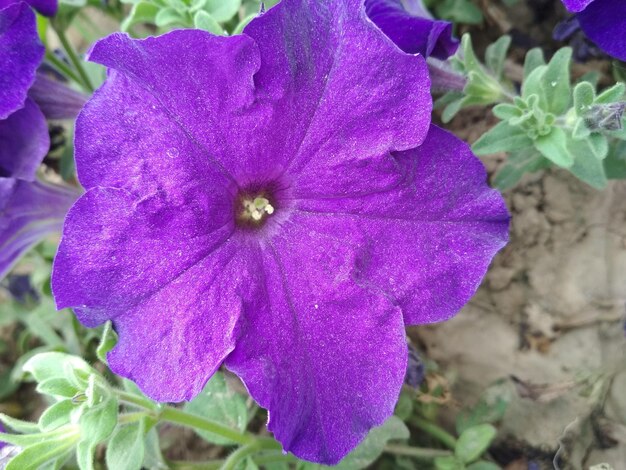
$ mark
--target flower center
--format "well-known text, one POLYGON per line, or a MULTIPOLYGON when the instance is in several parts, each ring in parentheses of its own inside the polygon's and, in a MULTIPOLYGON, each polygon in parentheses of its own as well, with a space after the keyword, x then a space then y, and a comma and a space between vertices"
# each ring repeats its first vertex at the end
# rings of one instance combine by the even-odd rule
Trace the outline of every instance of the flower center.
POLYGON ((265 219, 274 213, 274 208, 266 197, 258 196, 253 199, 251 198, 243 198, 241 202, 242 208, 240 215, 240 220, 255 223, 261 223, 265 219))

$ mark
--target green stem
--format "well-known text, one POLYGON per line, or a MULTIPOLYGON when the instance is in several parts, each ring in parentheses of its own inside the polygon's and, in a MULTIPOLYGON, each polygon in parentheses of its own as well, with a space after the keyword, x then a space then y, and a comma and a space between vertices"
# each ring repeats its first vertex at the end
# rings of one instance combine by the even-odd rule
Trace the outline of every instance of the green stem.
POLYGON ((245 446, 253 443, 257 440, 255 436, 251 434, 244 434, 230 428, 219 423, 212 421, 203 418, 166 405, 162 410, 159 415, 160 420, 169 422, 183 426, 210 432, 229 440, 245 446))
POLYGON ((118 422, 121 424, 127 424, 135 422, 140 420, 147 416, 147 412, 135 412, 133 413, 128 413, 120 414, 118 418, 118 422))
POLYGON ((452 435, 434 423, 430 422, 418 417, 411 418, 410 424, 411 424, 434 437, 447 447, 451 449, 454 449, 456 445, 456 438, 452 435))
POLYGON ((61 60, 54 55, 50 50, 46 50, 46 59, 61 73, 68 78, 80 85, 82 85, 80 78, 61 60))
POLYGON ((55 29, 57 35, 65 51, 74 67, 80 76, 82 80, 81 82, 88 92, 93 93, 94 88, 82 64, 81 60, 67 38, 64 31, 60 29, 55 29))
POLYGON ((260 442, 256 441, 238 448, 237 450, 230 454, 221 467, 221 470, 235 470, 239 464, 241 462, 251 455, 255 453, 261 449, 260 442))
POLYGON ((397 455, 412 457, 420 459, 430 460, 442 456, 448 456, 452 455, 452 452, 446 450, 426 448, 422 448, 399 445, 388 445, 384 447, 385 452, 397 455))
POLYGON ((154 412, 156 407, 154 402, 131 393, 120 390, 114 390, 118 398, 123 403, 141 408, 154 412))

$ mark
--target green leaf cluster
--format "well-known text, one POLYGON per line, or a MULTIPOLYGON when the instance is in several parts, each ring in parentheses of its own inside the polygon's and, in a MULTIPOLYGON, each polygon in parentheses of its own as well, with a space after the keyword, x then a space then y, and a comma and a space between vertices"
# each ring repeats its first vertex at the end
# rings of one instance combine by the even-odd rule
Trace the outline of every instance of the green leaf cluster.
POLYGON ((607 179, 613 177, 611 165, 620 166, 620 162, 616 160, 622 148, 611 145, 614 140, 626 140, 626 133, 623 124, 625 86, 621 82, 598 94, 593 83, 585 79, 572 86, 570 78, 570 65, 572 52, 570 48, 561 48, 547 64, 540 49, 533 49, 527 54, 524 66, 524 78, 520 94, 508 102, 497 104, 492 111, 501 121, 473 144, 473 151, 479 155, 507 152, 510 156, 494 180, 494 185, 501 189, 511 187, 526 173, 553 166, 567 169, 584 182, 598 189, 606 187, 607 179), (611 158, 609 166, 604 163, 612 149, 618 153, 611 158))
POLYGON ((118 402, 106 380, 86 362, 75 356, 57 352, 46 352, 32 357, 23 367, 24 371, 32 376, 37 383, 37 391, 50 397, 53 403, 42 413, 37 424, 23 422, 0 414, 0 420, 7 426, 23 434, 2 434, 1 439, 22 449, 7 465, 6 470, 35 470, 46 464, 53 468, 59 468, 72 454, 74 450, 76 459, 81 470, 92 470, 94 453, 97 445, 106 440, 113 432, 117 424, 118 412, 118 402))
POLYGON ((121 31, 131 31, 134 25, 141 24, 153 24, 161 33, 177 28, 192 28, 204 30, 217 35, 236 34, 240 33, 250 20, 255 17, 260 8, 260 3, 255 1, 229 0, 121 0, 132 5, 131 9, 121 25, 121 31))

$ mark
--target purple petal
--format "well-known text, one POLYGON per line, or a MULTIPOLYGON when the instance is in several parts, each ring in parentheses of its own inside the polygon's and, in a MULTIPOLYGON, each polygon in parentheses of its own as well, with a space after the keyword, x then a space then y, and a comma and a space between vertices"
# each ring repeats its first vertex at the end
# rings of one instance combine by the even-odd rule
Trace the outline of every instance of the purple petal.
POLYGON ((455 53, 459 43, 453 36, 452 23, 433 19, 418 1, 414 1, 405 7, 403 0, 365 0, 365 5, 368 16, 399 48, 408 53, 418 53, 426 57, 432 56, 436 58, 444 60, 455 53))
MULTIPOLYGON (((589 5, 595 1, 593 0, 562 0, 563 3, 568 10, 572 12, 579 12, 585 9, 589 5)), ((613 0, 609 0, 610 2, 619 3, 619 0, 616 2, 613 0)))
POLYGON ((360 243, 354 236, 360 232, 358 222, 349 219, 336 221, 326 218, 295 215, 281 228, 280 234, 265 244, 257 270, 262 273, 266 289, 262 298, 264 305, 244 309, 236 350, 226 359, 226 366, 241 377, 254 399, 270 411, 268 428, 286 449, 301 458, 327 464, 335 464, 361 441, 371 427, 381 424, 393 412, 406 370, 407 352, 401 312, 383 296, 359 287, 353 279, 357 252, 352 245, 360 243))
POLYGON ((47 119, 72 119, 76 117, 86 102, 88 97, 70 88, 65 84, 51 78, 44 73, 38 72, 34 83, 28 92, 28 96, 35 101, 47 119))
POLYGON ((0 121, 0 177, 10 177, 34 181, 37 169, 48 151, 50 143, 47 124, 44 116, 38 107, 31 99, 27 97, 24 107, 16 111, 7 118, 0 121))
POLYGON ((626 61, 626 1, 606 0, 596 0, 581 11, 577 16, 581 26, 586 35, 598 46, 610 55, 618 59, 626 61))
MULTIPOLYGON (((44 55, 44 48, 39 39, 36 27, 35 15, 26 4, 21 2, 0 10, 0 70, 0 119, 4 119, 12 113, 23 106, 28 89, 32 84, 35 78, 35 72, 44 55)), ((0 9, 4 5, 0 4, 0 9)))
POLYGON ((11 5, 18 3, 25 2, 44 16, 52 17, 56 14, 58 7, 58 0, 0 0, 0 9, 4 8, 11 5))
POLYGON ((58 308, 74 306, 80 320, 90 327, 111 319, 120 335, 119 344, 110 356, 111 367, 117 373, 133 379, 153 398, 164 401, 178 401, 189 399, 201 391, 204 384, 234 346, 233 333, 241 305, 237 280, 246 281, 232 243, 227 241, 233 230, 231 204, 225 212, 219 198, 206 189, 212 186, 208 182, 188 188, 175 199, 163 192, 137 199, 125 190, 96 188, 82 196, 68 214, 60 246, 53 266, 52 285, 58 308))
POLYGON ((402 150, 420 145, 426 135, 430 119, 431 101, 427 68, 423 58, 402 53, 387 40, 367 18, 361 1, 321 2, 298 0, 284 1, 252 21, 244 30, 259 46, 262 58, 261 67, 255 77, 258 94, 273 101, 273 115, 269 126, 264 129, 267 145, 259 149, 259 159, 286 167, 285 173, 298 174, 308 165, 313 166, 331 157, 336 162, 352 160, 357 156, 365 161, 389 150, 402 150))
POLYGON ((301 199, 295 203, 296 209, 315 218, 326 217, 361 221, 360 227, 369 239, 368 247, 362 251, 358 276, 362 285, 379 290, 394 300, 402 309, 406 325, 442 321, 454 315, 475 292, 493 256, 507 242, 509 217, 501 195, 487 186, 485 170, 466 144, 447 132, 433 126, 426 141, 419 148, 393 155, 403 182, 388 191, 350 199, 301 199))
POLYGON ((4 276, 26 251, 50 234, 60 233, 65 215, 78 195, 75 191, 58 186, 45 184, 37 181, 33 182, 28 182, 10 178, 0 178, 0 279, 4 276))
POLYGON ((150 172, 154 178, 171 177, 158 166, 169 148, 183 157, 174 159, 170 167, 174 172, 183 160, 186 169, 194 168, 199 175, 210 165, 231 179, 249 171, 250 165, 267 167, 257 156, 263 134, 256 128, 267 120, 266 108, 255 105, 253 76, 259 66, 258 48, 250 38, 244 36, 220 37, 198 30, 178 30, 156 38, 133 40, 123 34, 114 34, 96 43, 88 58, 111 68, 114 72, 94 100, 95 104, 88 104, 77 125, 77 157, 78 171, 81 182, 88 187, 120 178, 131 180, 141 173, 150 172), (124 141, 126 129, 123 123, 127 120, 140 131, 141 139, 145 139, 148 143, 139 145, 129 139, 124 147, 133 153, 116 152, 117 166, 123 167, 111 177, 107 176, 111 148, 106 140, 90 143, 96 126, 108 126, 107 131, 118 141, 124 141), (164 127, 170 132, 177 132, 185 142, 167 142, 168 136, 157 136, 164 127), (107 103, 119 99, 125 105, 106 111, 107 103), (124 95, 126 86, 130 87, 128 102, 124 95), (160 146, 148 144, 152 139, 158 139, 160 146), (153 129, 153 135, 146 133, 146 129, 153 129), (103 113, 96 120, 95 113, 103 113), (178 147, 183 144, 189 151, 178 147), (152 120, 152 126, 148 123, 144 119, 152 120))

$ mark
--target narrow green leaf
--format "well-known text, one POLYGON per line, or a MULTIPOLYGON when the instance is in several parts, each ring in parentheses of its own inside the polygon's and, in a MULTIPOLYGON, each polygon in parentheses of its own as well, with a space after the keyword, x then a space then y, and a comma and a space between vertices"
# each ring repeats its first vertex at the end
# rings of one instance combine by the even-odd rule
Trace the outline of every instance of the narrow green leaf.
MULTIPOLYGON (((213 376, 199 395, 191 401, 185 404, 184 410, 202 417, 219 422, 234 429, 242 431, 246 428, 248 421, 248 416, 245 398, 241 395, 231 390, 228 386, 225 379, 224 374, 218 371, 213 376)), ((201 437, 210 442, 221 445, 233 444, 232 442, 214 434, 206 431, 196 431, 201 437)))
POLYGON ((9 428, 19 433, 25 434, 38 433, 40 430, 38 424, 32 422, 20 420, 0 413, 0 422, 9 428))
POLYGON ((126 32, 134 25, 140 23, 155 23, 155 19, 160 9, 157 5, 145 1, 141 1, 134 4, 127 17, 122 22, 120 27, 121 31, 126 32))
POLYGON ((216 35, 224 35, 224 30, 220 25, 210 14, 203 10, 199 10, 194 16, 194 25, 197 29, 201 29, 207 31, 216 35))
POLYGON ((472 150, 478 155, 486 155, 501 152, 511 152, 532 146, 533 142, 528 137, 525 132, 518 128, 510 126, 507 122, 500 122, 477 140, 472 146, 472 150))
POLYGON ((325 467, 337 470, 352 470, 365 468, 372 464, 382 453, 386 444, 390 441, 400 439, 408 439, 410 435, 409 431, 405 424, 396 416, 392 416, 382 425, 372 429, 362 443, 334 467, 325 467))
POLYGON ((117 427, 108 444, 106 452, 106 460, 108 468, 113 469, 140 470, 144 459, 145 449, 144 422, 142 420, 125 425, 117 427))
POLYGON ((159 10, 154 19, 154 21, 157 27, 162 28, 166 26, 177 25, 182 26, 186 26, 186 23, 184 17, 180 15, 178 11, 174 8, 168 7, 159 10))
POLYGON ((542 85, 547 105, 546 111, 551 112, 558 116, 566 112, 570 105, 571 88, 570 75, 570 67, 572 52, 572 48, 566 47, 558 50, 554 55, 548 64, 542 79, 542 85))
POLYGON ((443 457, 438 457, 434 459, 435 468, 438 470, 464 470, 465 468, 463 463, 453 456, 445 456, 443 457))
POLYGON ((569 149, 574 157, 574 163, 569 169, 573 174, 584 182, 597 189, 605 189, 607 182, 607 178, 604 169, 603 162, 595 157, 587 142, 584 141, 573 142, 569 149))
POLYGON ((73 398, 79 391, 74 385, 65 378, 50 378, 38 384, 36 390, 42 394, 58 397, 73 398))
MULTIPOLYGON (((608 179, 626 179, 626 141, 615 141, 610 147, 608 156, 603 162, 605 172, 608 179)), ((2 415, 0 415, 0 419, 2 419, 2 415)))
POLYGON ((624 95, 626 91, 626 85, 623 83, 618 83, 605 90, 598 95, 595 101, 595 104, 608 104, 614 102, 620 101, 624 99, 624 95))
POLYGON ((76 442, 77 436, 69 437, 61 440, 49 440, 24 448, 17 456, 10 460, 5 469, 6 470, 38 470, 42 465, 56 460, 70 452, 76 442))
POLYGON ((95 372, 85 361, 78 357, 67 354, 55 352, 46 352, 37 355, 29 359, 23 366, 23 370, 30 373, 38 383, 51 378, 65 378, 72 379, 68 375, 68 370, 73 370, 87 374, 95 372))
POLYGON ((486 65, 498 80, 502 78, 503 70, 507 52, 511 43, 511 37, 507 35, 501 37, 495 42, 491 44, 486 48, 485 55, 485 61, 486 65))
POLYGON ((574 101, 574 107, 575 111, 578 116, 584 116, 590 107, 594 103, 595 95, 595 90, 593 86, 588 82, 581 82, 575 86, 573 93, 574 101))
POLYGON ((255 13, 247 16, 241 21, 233 31, 232 34, 233 35, 241 34, 246 26, 256 17, 259 15, 255 13))
POLYGON ((526 55, 524 65, 524 81, 526 81, 531 72, 533 72, 537 67, 545 65, 545 61, 542 49, 540 48, 532 48, 526 55))
POLYGON ((207 0, 204 8, 217 22, 222 23, 228 21, 236 15, 241 5, 241 0, 207 0))
POLYGON ((502 120, 507 120, 514 117, 518 117, 522 115, 523 111, 516 106, 511 104, 506 103, 502 103, 495 106, 492 110, 493 114, 497 117, 502 120))
POLYGON ((57 429, 69 423, 71 413, 75 407, 71 400, 68 399, 57 402, 45 410, 39 418, 39 426, 42 432, 47 432, 57 429))
POLYGON ((454 452, 456 457, 465 464, 471 463, 480 457, 488 448, 497 433, 496 428, 489 424, 481 424, 467 429, 459 436, 454 452))
POLYGON ((107 364, 107 354, 114 348, 116 344, 118 339, 116 334, 112 327, 112 324, 109 320, 105 325, 101 338, 100 342, 96 351, 96 355, 103 363, 107 364))
POLYGON ((587 142, 589 146, 595 157, 601 160, 607 157, 609 147, 607 138, 603 135, 599 133, 593 133, 587 138, 587 142))
POLYGON ((550 133, 546 135, 538 137, 534 142, 535 147, 540 151, 542 155, 557 165, 566 168, 571 167, 574 161, 574 158, 567 146, 567 135, 561 128, 553 127, 550 133))

